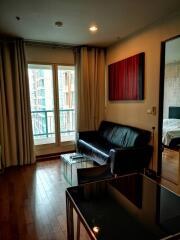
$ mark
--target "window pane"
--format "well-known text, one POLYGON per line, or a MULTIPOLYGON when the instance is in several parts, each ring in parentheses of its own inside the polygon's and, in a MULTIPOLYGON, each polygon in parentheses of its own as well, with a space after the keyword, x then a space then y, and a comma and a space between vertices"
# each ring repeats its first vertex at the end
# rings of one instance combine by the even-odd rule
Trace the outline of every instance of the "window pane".
POLYGON ((75 82, 75 68, 72 66, 58 66, 58 76, 59 96, 59 104, 60 110, 59 108, 60 116, 60 130, 61 142, 75 140, 75 86, 74 88, 75 82))
POLYGON ((37 145, 50 143, 54 143, 55 141, 55 130, 54 111, 53 88, 53 78, 52 67, 53 66, 49 65, 29 64, 28 67, 29 83, 30 89, 30 93, 31 111, 33 131, 34 143, 37 145))

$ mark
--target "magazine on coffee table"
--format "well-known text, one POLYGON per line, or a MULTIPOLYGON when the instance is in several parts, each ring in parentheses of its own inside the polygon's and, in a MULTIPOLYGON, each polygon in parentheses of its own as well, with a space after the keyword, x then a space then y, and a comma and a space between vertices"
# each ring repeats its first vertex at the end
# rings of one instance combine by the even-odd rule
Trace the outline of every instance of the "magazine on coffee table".
POLYGON ((74 160, 77 159, 83 158, 83 155, 78 153, 74 153, 69 157, 74 160))

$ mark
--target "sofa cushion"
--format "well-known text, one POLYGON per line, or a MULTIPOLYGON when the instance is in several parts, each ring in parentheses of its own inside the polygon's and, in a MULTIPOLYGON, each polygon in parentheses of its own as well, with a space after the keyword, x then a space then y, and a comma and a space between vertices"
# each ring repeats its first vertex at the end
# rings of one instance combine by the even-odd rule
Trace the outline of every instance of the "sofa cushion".
POLYGON ((114 145, 118 147, 129 147, 136 146, 145 145, 149 142, 150 138, 150 132, 145 130, 140 129, 128 126, 110 122, 104 121, 103 121, 100 126, 98 131, 100 136, 105 140, 114 145))
POLYGON ((114 132, 114 123, 105 121, 102 121, 99 128, 98 132, 100 137, 101 137, 105 140, 109 142, 113 141, 112 140, 112 139, 114 132))

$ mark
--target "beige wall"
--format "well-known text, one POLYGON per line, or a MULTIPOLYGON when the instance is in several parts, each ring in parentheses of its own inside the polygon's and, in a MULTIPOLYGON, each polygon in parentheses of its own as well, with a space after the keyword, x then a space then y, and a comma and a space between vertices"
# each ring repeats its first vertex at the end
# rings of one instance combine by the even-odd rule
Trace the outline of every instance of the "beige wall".
MULTIPOLYGON (((112 121, 130 125, 146 129, 151 130, 154 125, 156 127, 155 134, 155 142, 154 165, 154 169, 156 169, 157 157, 157 148, 158 126, 158 115, 147 114, 147 110, 152 108, 152 106, 157 107, 157 112, 158 114, 159 94, 159 87, 160 65, 160 58, 161 42, 174 36, 180 34, 180 15, 162 21, 157 24, 155 24, 141 32, 108 48, 107 53, 107 65, 126 58, 134 55, 141 52, 145 52, 145 97, 144 101, 118 102, 109 102, 107 93, 106 95, 106 106, 105 113, 106 119, 112 121)), ((107 82, 106 78, 106 86, 108 86, 107 82)))
POLYGON ((70 65, 74 64, 74 60, 73 51, 72 49, 68 49, 57 47, 53 47, 37 46, 33 46, 27 45, 26 48, 26 53, 27 61, 30 62, 55 63, 65 64, 70 65))
MULTIPOLYGON (((74 63, 74 58, 73 51, 72 49, 68 49, 56 47, 50 47, 52 46, 47 47, 43 46, 31 46, 27 45, 26 48, 26 57, 28 62, 37 63, 54 63, 66 65, 73 65, 74 63)), ((71 151, 75 149, 75 145, 69 142, 65 142, 67 143, 61 143, 61 145, 60 146, 56 145, 49 145, 35 146, 35 149, 36 155, 41 155, 45 154, 69 151, 71 151)))

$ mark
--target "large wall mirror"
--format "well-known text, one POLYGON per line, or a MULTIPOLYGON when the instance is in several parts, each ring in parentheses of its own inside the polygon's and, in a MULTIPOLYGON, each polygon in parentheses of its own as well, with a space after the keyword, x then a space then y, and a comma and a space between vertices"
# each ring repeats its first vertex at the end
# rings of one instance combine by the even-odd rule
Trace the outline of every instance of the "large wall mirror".
POLYGON ((158 173, 161 177, 178 185, 180 182, 180 125, 180 35, 166 41, 162 42, 161 49, 161 65, 160 88, 159 111, 159 130, 158 153, 158 173))

